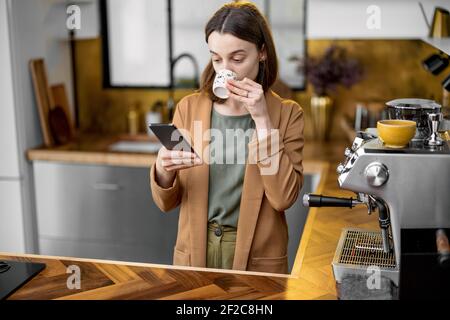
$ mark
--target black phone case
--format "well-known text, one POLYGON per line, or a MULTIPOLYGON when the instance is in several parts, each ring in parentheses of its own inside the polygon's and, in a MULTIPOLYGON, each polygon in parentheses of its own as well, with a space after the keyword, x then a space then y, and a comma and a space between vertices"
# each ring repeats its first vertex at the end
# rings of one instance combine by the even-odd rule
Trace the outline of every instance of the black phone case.
POLYGON ((191 152, 196 154, 195 150, 192 147, 184 138, 179 132, 174 134, 174 132, 178 130, 175 125, 171 124, 150 124, 149 127, 155 134, 162 144, 169 150, 179 150, 191 152))

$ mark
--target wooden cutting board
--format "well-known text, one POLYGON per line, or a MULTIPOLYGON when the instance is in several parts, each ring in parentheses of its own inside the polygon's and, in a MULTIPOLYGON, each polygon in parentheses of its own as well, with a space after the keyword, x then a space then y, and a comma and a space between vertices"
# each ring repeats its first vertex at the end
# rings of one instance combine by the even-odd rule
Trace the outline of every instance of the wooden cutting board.
POLYGON ((49 116, 49 122, 50 128, 55 145, 62 145, 67 143, 71 141, 72 137, 72 132, 70 126, 69 119, 68 121, 66 113, 62 107, 58 105, 49 111, 48 118, 49 116))
POLYGON ((45 63, 43 59, 30 60, 30 69, 32 77, 34 89, 45 146, 49 147, 69 142, 74 136, 74 124, 71 116, 70 109, 65 86, 64 84, 56 84, 49 87, 45 63))
POLYGON ((31 73, 34 90, 37 104, 42 132, 45 146, 50 147, 54 145, 54 139, 52 138, 49 121, 48 114, 50 110, 54 105, 53 98, 49 87, 48 82, 47 74, 44 61, 43 59, 34 59, 29 62, 29 66, 31 73))
POLYGON ((60 84, 56 84, 51 86, 51 92, 53 97, 54 103, 54 107, 59 106, 63 109, 66 118, 69 124, 69 126, 71 134, 73 134, 75 130, 74 127, 74 123, 72 115, 71 117, 70 106, 68 101, 68 97, 66 89, 65 84, 61 83, 60 84))

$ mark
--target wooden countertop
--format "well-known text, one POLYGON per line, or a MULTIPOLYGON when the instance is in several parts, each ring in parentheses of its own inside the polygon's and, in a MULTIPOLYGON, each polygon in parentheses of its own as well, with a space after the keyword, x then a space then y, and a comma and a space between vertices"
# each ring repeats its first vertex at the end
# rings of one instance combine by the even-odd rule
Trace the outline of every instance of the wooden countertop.
MULTIPOLYGON (((228 270, 218 270, 124 262, 21 254, 0 253, 0 259, 41 262, 47 263, 47 268, 12 295, 9 299, 200 299, 336 299, 336 291, 331 264, 342 228, 352 227, 377 230, 378 226, 376 214, 368 216, 365 206, 352 209, 340 208, 311 208, 305 227, 292 274, 286 275, 261 274, 228 270), (78 265, 81 270, 81 289, 68 290, 66 283, 68 276, 65 269, 70 265, 78 265)), ((104 163, 130 165, 150 161, 151 155, 119 155, 98 149, 99 144, 107 145, 108 141, 103 138, 86 144, 53 150, 36 149, 29 152, 30 160, 76 161, 81 158, 85 162, 94 160, 104 163), (89 149, 97 142, 97 149, 89 149), (79 152, 79 158, 73 156, 79 152)), ((333 196, 352 196, 353 194, 338 187, 335 169, 338 161, 343 159, 343 151, 350 142, 344 141, 325 143, 306 143, 304 151, 305 164, 309 167, 309 171, 327 170, 317 192, 333 196)))
POLYGON ((72 142, 61 146, 51 147, 41 147, 28 150, 27 155, 28 160, 33 161, 37 160, 44 161, 49 161, 75 163, 97 164, 102 165, 130 166, 137 167, 150 167, 155 161, 157 154, 153 153, 120 152, 109 150, 109 146, 114 143, 120 141, 140 141, 157 142, 156 138, 151 138, 145 134, 133 136, 125 135, 106 135, 84 134, 78 137, 72 142))
MULTIPOLYGON (((111 135, 83 134, 78 137, 72 142, 65 145, 53 147, 40 147, 28 150, 27 155, 28 160, 53 161, 60 162, 79 163, 132 166, 148 167, 156 160, 157 153, 144 153, 122 152, 111 151, 108 147, 112 144, 119 141, 149 141, 157 142, 156 138, 151 138, 147 135, 143 134, 134 136, 124 135, 111 135)), ((306 141, 303 153, 305 160, 315 161, 319 160, 333 163, 343 160, 343 154, 345 147, 351 144, 346 141, 342 141, 323 143, 316 143, 313 141, 306 141)))

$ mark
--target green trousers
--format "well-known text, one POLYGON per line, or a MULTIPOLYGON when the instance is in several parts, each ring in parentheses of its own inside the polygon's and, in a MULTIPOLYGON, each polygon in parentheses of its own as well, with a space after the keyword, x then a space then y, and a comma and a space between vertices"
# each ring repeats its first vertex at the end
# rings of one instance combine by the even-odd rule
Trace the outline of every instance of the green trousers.
POLYGON ((236 241, 237 229, 232 227, 219 225, 216 223, 212 223, 208 223, 207 262, 207 268, 228 269, 232 269, 233 264, 236 241))

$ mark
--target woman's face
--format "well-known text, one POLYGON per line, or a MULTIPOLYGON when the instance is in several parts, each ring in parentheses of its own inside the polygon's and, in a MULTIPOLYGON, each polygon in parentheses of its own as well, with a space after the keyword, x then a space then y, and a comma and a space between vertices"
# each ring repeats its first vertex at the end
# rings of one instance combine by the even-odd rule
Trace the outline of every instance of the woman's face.
POLYGON ((266 58, 264 50, 258 50, 255 44, 238 38, 228 33, 220 33, 215 31, 210 34, 208 41, 208 45, 211 55, 212 63, 216 73, 223 69, 231 70, 237 74, 237 79, 241 80, 246 77, 252 80, 255 80, 258 74, 260 61, 266 58))

